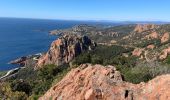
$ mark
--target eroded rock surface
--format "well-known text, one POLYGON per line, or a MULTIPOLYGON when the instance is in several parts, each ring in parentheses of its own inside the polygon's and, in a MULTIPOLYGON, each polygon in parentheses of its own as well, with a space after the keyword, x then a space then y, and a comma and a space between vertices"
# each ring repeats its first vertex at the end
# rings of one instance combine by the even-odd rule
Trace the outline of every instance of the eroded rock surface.
POLYGON ((39 59, 37 64, 37 68, 39 67, 43 67, 41 66, 49 64, 62 65, 64 63, 68 63, 70 61, 75 57, 82 53, 83 51, 92 50, 96 45, 95 43, 86 36, 79 36, 75 34, 73 36, 73 34, 71 35, 66 35, 62 36, 53 42, 52 43, 50 48, 48 52, 39 59))
POLYGON ((157 77, 147 83, 134 84, 126 82, 123 81, 120 72, 116 70, 116 68, 112 66, 93 65, 89 64, 84 64, 82 65, 81 65, 77 68, 72 70, 58 83, 45 93, 46 94, 38 99, 41 100, 90 100, 166 100, 170 99, 170 75, 165 75, 157 77))

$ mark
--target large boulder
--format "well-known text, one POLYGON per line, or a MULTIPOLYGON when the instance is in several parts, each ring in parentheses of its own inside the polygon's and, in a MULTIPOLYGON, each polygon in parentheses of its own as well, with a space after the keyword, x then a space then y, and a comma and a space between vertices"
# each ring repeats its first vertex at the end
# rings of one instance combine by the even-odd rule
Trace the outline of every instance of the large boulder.
POLYGON ((116 70, 117 69, 113 66, 106 66, 98 65, 84 64, 75 69, 72 69, 60 82, 55 85, 50 89, 41 97, 40 96, 39 100, 166 100, 170 99, 170 75, 166 75, 160 76, 146 83, 143 82, 139 84, 134 84, 126 82, 123 81, 120 72, 116 70))
POLYGON ((71 61, 71 60, 80 54, 85 51, 92 50, 96 45, 95 43, 86 36, 79 36, 75 34, 74 35, 72 34, 73 35, 69 34, 71 35, 66 35, 62 36, 56 40, 52 42, 51 46, 47 53, 42 56, 38 61, 36 68, 42 67, 44 65, 50 64, 61 65, 65 63, 67 63, 71 61))

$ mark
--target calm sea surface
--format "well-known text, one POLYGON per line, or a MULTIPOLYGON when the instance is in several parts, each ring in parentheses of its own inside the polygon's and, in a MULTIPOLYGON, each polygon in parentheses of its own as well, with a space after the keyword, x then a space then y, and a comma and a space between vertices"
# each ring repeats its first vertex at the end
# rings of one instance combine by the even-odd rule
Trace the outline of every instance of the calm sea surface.
POLYGON ((55 29, 62 29, 71 27, 78 24, 97 24, 99 23, 92 22, 72 21, 51 20, 47 20, 31 19, 27 19, 7 18, 0 18, 0 71, 4 70, 8 70, 17 67, 17 66, 12 65, 8 64, 8 62, 22 56, 31 55, 29 54, 34 54, 47 51, 52 41, 56 39, 58 37, 49 35, 48 31, 55 29))

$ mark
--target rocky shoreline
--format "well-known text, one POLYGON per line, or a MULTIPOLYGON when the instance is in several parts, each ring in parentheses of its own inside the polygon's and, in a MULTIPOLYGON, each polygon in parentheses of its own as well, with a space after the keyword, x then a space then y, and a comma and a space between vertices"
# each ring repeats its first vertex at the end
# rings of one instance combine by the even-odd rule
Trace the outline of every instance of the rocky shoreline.
POLYGON ((12 69, 8 71, 7 72, 4 76, 0 77, 0 81, 3 81, 11 77, 15 76, 15 74, 16 74, 22 69, 26 68, 27 64, 28 66, 30 62, 34 62, 34 64, 37 62, 40 57, 41 55, 42 57, 42 53, 38 53, 36 54, 30 55, 21 57, 16 59, 9 62, 8 64, 19 65, 19 67, 12 69))
POLYGON ((8 71, 7 72, 4 76, 0 77, 0 81, 4 81, 9 78, 15 76, 15 73, 16 75, 18 71, 26 67, 18 67, 20 68, 15 68, 8 71))
POLYGON ((41 57, 39 56, 42 56, 42 53, 38 53, 36 54, 25 56, 23 56, 14 60, 10 61, 9 64, 17 64, 21 66, 25 66, 27 60, 31 59, 36 60, 37 60, 41 57))

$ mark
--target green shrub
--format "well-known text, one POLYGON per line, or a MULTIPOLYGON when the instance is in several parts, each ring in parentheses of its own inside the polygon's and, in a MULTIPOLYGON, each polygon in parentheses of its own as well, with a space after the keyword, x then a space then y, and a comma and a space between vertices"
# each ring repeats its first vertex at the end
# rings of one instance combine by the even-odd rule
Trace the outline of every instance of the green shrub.
MULTIPOLYGON (((8 80, 9 84, 6 91, 3 92, 2 93, 0 88, 0 95, 1 97, 1 93, 6 94, 14 95, 19 96, 22 95, 23 97, 27 96, 26 97, 24 100, 28 99, 31 100, 37 100, 37 98, 46 92, 52 85, 52 84, 57 82, 61 80, 66 74, 70 69, 68 64, 65 64, 61 66, 50 65, 46 65, 40 69, 35 71, 33 67, 27 67, 23 69, 20 70, 16 76, 17 77, 12 78, 8 80), (17 94, 12 94, 15 93, 17 94)), ((15 100, 19 100, 21 99, 17 99, 15 100)), ((20 97, 16 97, 18 98, 20 97)), ((10 99, 10 96, 9 97, 10 99)))
MULTIPOLYGON (((75 65, 79 65, 85 63, 100 64, 106 65, 111 64, 119 64, 120 61, 120 64, 122 60, 123 62, 123 58, 119 59, 116 59, 116 58, 121 56, 122 53, 125 53, 130 51, 133 49, 129 48, 127 49, 121 46, 114 45, 112 46, 106 46, 100 45, 93 51, 89 52, 85 52, 78 56, 73 60, 73 64, 75 65)), ((124 61, 126 61, 125 59, 124 61)))
POLYGON ((133 56, 128 57, 120 56, 116 56, 118 57, 114 57, 111 61, 110 64, 116 65, 120 65, 124 67, 134 67, 136 64, 137 58, 133 56))
POLYGON ((150 73, 149 70, 149 68, 147 67, 137 67, 131 68, 125 67, 127 68, 120 68, 122 69, 119 68, 124 77, 124 80, 130 82, 135 83, 146 82, 153 78, 150 73))
POLYGON ((165 61, 167 64, 170 64, 170 56, 168 56, 165 61))
POLYGON ((33 95, 29 96, 30 97, 26 100, 39 100, 37 99, 41 96, 39 95, 31 94, 33 95))
POLYGON ((154 39, 150 40, 143 40, 142 43, 137 44, 137 47, 141 47, 142 48, 147 46, 153 44, 158 47, 162 45, 161 42, 161 40, 159 39, 154 39))
POLYGON ((49 80, 47 81, 53 80, 53 78, 58 71, 55 65, 46 65, 38 71, 38 76, 42 77, 40 78, 44 80, 43 81, 49 80))
POLYGON ((32 89, 29 83, 27 82, 22 81, 24 80, 16 80, 12 82, 11 85, 12 91, 15 91, 24 92, 28 95, 31 94, 32 89))
POLYGON ((12 91, 11 85, 10 87, 10 83, 6 82, 7 83, 2 83, 0 86, 0 98, 3 100, 25 100, 29 97, 24 93, 26 92, 12 91))
POLYGON ((73 64, 79 65, 85 63, 91 63, 91 57, 90 53, 87 52, 83 52, 85 53, 81 54, 73 60, 73 64))
POLYGON ((8 71, 0 71, 0 77, 4 76, 7 72, 8 71))
POLYGON ((92 55, 91 59, 91 63, 94 64, 102 64, 103 63, 103 59, 99 56, 95 55, 92 55))

